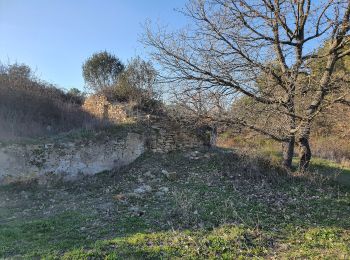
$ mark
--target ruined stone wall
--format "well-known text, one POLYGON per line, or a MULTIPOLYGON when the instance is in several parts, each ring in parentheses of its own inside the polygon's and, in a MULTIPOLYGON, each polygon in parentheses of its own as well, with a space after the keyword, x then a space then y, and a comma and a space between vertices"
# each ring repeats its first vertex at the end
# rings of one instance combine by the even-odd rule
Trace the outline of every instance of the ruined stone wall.
POLYGON ((100 119, 106 120, 117 123, 122 123, 127 121, 128 119, 128 115, 126 109, 128 109, 127 105, 120 104, 120 103, 116 104, 109 102, 105 96, 101 95, 94 95, 89 97, 85 100, 85 101, 83 105, 83 109, 87 112, 91 114, 100 119))
POLYGON ((129 132, 125 137, 109 137, 102 140, 92 140, 82 142, 78 140, 74 140, 67 142, 59 142, 52 143, 48 142, 40 144, 13 144, 0 147, 0 185, 20 181, 37 180, 43 184, 54 179, 73 180, 84 175, 92 175, 101 172, 119 168, 132 162, 147 150, 154 152, 163 153, 169 152, 174 150, 191 148, 203 145, 193 134, 185 131, 180 131, 158 121, 146 128, 144 133, 139 133, 129 132))
POLYGON ((139 121, 143 121, 145 125, 147 125, 149 129, 148 134, 148 148, 154 152, 167 152, 178 149, 183 149, 201 146, 203 143, 195 134, 187 129, 181 127, 165 116, 157 116, 147 115, 141 112, 135 113, 130 113, 133 108, 134 104, 121 104, 116 103, 114 104, 108 101, 106 97, 102 95, 94 95, 87 98, 83 106, 86 111, 101 119, 107 119, 113 122, 120 123, 125 122, 130 118, 130 114, 133 114, 135 119, 139 121))
POLYGON ((169 152, 175 150, 184 150, 190 148, 199 147, 203 145, 203 142, 192 132, 184 128, 182 128, 178 125, 165 118, 161 118, 154 122, 150 122, 150 129, 151 133, 149 137, 149 149, 154 152, 159 152, 164 153, 169 152))
MULTIPOLYGON (((191 131, 170 120, 167 116, 153 116, 144 114, 137 118, 135 125, 140 125, 142 132, 133 130, 128 130, 125 136, 110 136, 102 132, 103 140, 89 139, 84 141, 76 140, 71 140, 70 142, 56 141, 55 143, 33 144, 16 144, 0 146, 0 184, 36 179, 40 182, 44 183, 47 179, 57 178, 70 179, 74 179, 81 175, 89 175, 114 169, 132 162, 146 150, 163 153, 169 152, 174 150, 192 148, 202 146, 203 142, 191 131)), ((84 107, 87 111, 99 118, 120 123, 127 121, 130 122, 126 105, 116 104, 111 104, 104 96, 94 96, 86 100, 84 107)))
POLYGON ((31 144, 15 144, 4 146, 0 148, 0 184, 4 184, 19 181, 23 181, 35 179, 42 183, 49 179, 56 178, 61 178, 65 180, 75 179, 81 175, 92 175, 100 172, 117 168, 130 163, 142 154, 145 150, 145 140, 144 136, 137 133, 129 133, 124 137, 112 137, 97 141, 86 141, 82 142, 78 141, 60 143, 31 144))

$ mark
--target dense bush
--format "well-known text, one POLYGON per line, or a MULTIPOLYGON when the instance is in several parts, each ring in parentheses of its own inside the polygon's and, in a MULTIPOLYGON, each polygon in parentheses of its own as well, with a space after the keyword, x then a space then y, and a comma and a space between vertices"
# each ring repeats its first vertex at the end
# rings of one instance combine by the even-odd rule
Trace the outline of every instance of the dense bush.
POLYGON ((136 107, 144 111, 151 112, 158 110, 162 103, 158 100, 160 95, 159 89, 156 89, 156 81, 157 73, 155 69, 150 62, 144 61, 139 57, 130 60, 127 66, 123 72, 118 76, 116 83, 111 86, 100 91, 102 93, 107 97, 109 101, 114 102, 132 102, 136 104, 136 107))
POLYGON ((99 52, 95 53, 89 58, 85 62, 82 67, 83 71, 83 76, 87 87, 96 92, 106 91, 114 85, 118 80, 120 73, 122 73, 124 69, 124 65, 115 55, 111 54, 106 51, 102 51, 104 52, 99 52))

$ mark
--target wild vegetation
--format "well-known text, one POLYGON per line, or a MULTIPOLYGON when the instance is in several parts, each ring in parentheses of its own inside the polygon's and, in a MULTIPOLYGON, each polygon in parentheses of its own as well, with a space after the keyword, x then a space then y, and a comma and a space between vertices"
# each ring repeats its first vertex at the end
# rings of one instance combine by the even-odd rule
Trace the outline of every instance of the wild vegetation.
POLYGON ((101 94, 107 97, 110 102, 135 103, 135 107, 148 112, 153 112, 160 108, 160 89, 156 84, 157 72, 151 62, 143 60, 140 57, 132 58, 126 66, 116 57, 114 55, 105 51, 103 52, 93 54, 83 65, 83 75, 87 86, 94 91, 94 94, 101 94))
MULTIPOLYGON (((0 192, 2 198, 0 206, 0 257, 67 259, 86 259, 97 258, 120 259, 213 258, 273 258, 277 259, 310 258, 347 259, 350 254, 349 212, 350 200, 348 189, 339 186, 330 179, 325 179, 313 174, 294 175, 287 172, 279 166, 259 156, 232 152, 228 150, 196 150, 166 154, 145 154, 133 164, 119 171, 102 173, 73 183, 54 183, 49 187, 41 187, 34 184, 26 184, 1 187, 0 192)), ((332 166, 326 169, 332 173, 332 166)))
MULTIPOLYGON (((95 117, 82 108, 85 99, 88 95, 75 88, 66 91, 58 87, 37 78, 29 66, 15 63, 10 65, 0 65, 0 141, 17 140, 25 138, 34 138, 54 135, 65 132, 80 130, 100 129, 113 123, 95 117)), ((159 92, 155 86, 156 72, 151 63, 145 61, 138 57, 130 60, 126 67, 112 54, 105 52, 100 52, 92 55, 83 66, 83 72, 87 87, 93 90, 91 94, 104 95, 112 102, 130 102, 134 104, 134 108, 149 112, 155 111, 161 107, 159 100, 159 92)))
POLYGON ((89 58, 85 62, 82 67, 83 72, 83 76, 87 86, 91 89, 97 92, 105 91, 110 88, 118 81, 118 77, 124 69, 124 65, 115 55, 111 54, 106 51, 102 51, 104 52, 95 53, 89 58))
POLYGON ((85 113, 81 110, 81 105, 84 99, 84 95, 79 90, 75 89, 66 92, 49 83, 44 82, 36 77, 30 67, 23 64, 14 64, 10 65, 0 65, 0 140, 16 139, 22 137, 35 137, 55 134, 73 129, 87 127, 95 122, 89 114, 85 113))
POLYGON ((94 117, 83 109, 83 104, 88 95, 77 89, 65 90, 37 78, 29 67, 23 64, 0 65, 0 141, 6 146, 8 141, 35 138, 33 144, 66 144, 79 140, 79 148, 88 143, 94 148, 94 140, 104 144, 112 139, 106 137, 125 138, 131 131, 146 135, 151 128, 157 133, 164 130, 150 127, 150 118, 162 115, 191 130, 204 142, 203 147, 165 153, 146 152, 129 166, 66 182, 54 177, 43 186, 35 181, 0 186, 0 258, 21 259, 279 259, 350 259, 350 91, 349 87, 350 63, 350 2, 346 0, 295 1, 269 0, 191 0, 182 11, 190 25, 173 32, 148 25, 143 40, 153 59, 149 61, 136 57, 124 63, 115 55, 106 51, 93 53, 82 65, 82 72, 89 95, 104 95, 101 111, 108 106, 125 104, 142 113, 141 117, 114 123, 94 117))

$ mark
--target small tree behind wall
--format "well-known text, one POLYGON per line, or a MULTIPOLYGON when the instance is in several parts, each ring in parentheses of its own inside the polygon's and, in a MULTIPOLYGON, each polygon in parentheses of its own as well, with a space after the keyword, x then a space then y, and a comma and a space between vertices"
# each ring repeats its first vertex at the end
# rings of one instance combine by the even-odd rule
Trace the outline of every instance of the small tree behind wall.
POLYGON ((124 70, 125 66, 115 55, 111 54, 106 51, 95 53, 85 61, 82 67, 83 71, 83 76, 87 87, 95 92, 102 92, 106 91, 110 88, 117 83, 119 76, 124 70))

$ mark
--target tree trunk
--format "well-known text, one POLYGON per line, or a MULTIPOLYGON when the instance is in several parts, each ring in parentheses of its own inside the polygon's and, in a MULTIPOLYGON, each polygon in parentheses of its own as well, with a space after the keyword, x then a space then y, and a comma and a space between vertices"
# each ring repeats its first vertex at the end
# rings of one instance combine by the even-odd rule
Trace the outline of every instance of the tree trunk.
MULTIPOLYGON (((315 115, 319 109, 327 93, 328 88, 330 83, 331 76, 334 70, 334 67, 338 57, 336 49, 338 46, 345 36, 341 36, 335 41, 333 41, 333 45, 332 47, 333 51, 328 58, 325 70, 321 80, 319 89, 315 91, 314 97, 312 101, 307 110, 306 115, 307 120, 304 122, 299 140, 301 150, 299 168, 299 172, 304 172, 308 167, 312 156, 310 147, 309 143, 309 139, 311 128, 311 123, 315 115)), ((349 16, 347 16, 346 24, 348 25, 349 16)), ((350 8, 349 10, 347 15, 349 15, 350 8)))
MULTIPOLYGON (((294 156, 295 142, 295 134, 294 130, 296 126, 296 122, 295 117, 291 116, 290 119, 290 129, 289 138, 287 142, 283 144, 283 166, 287 168, 287 169, 291 169, 292 167, 292 160, 294 156)), ((289 97, 289 101, 288 112, 292 115, 296 114, 295 113, 294 94, 294 92, 293 91, 289 97)))
POLYGON ((292 165, 292 160, 294 155, 295 141, 295 135, 291 136, 288 142, 284 143, 283 144, 283 166, 287 168, 287 169, 291 169, 292 165))
POLYGON ((300 172, 304 172, 309 166, 310 161, 312 156, 308 138, 302 137, 301 137, 299 141, 301 149, 300 160, 299 166, 299 170, 300 172))
POLYGON ((303 130, 299 139, 300 149, 300 155, 299 170, 300 172, 304 172, 309 166, 312 154, 311 153, 311 149, 309 143, 310 128, 310 124, 309 123, 304 126, 303 130))

